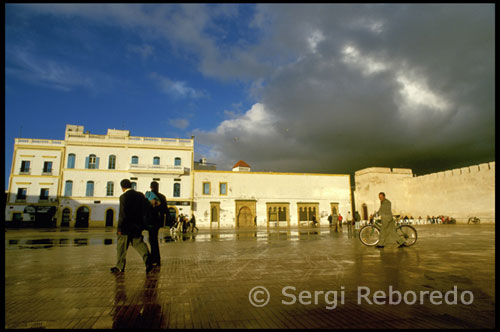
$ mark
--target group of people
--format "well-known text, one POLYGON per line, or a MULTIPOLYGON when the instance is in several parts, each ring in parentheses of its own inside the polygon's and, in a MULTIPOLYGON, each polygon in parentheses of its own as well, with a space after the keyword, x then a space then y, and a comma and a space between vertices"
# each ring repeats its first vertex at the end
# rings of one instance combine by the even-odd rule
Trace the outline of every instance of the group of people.
POLYGON ((144 194, 133 189, 131 181, 127 179, 123 179, 120 183, 123 193, 120 197, 119 216, 117 230, 117 261, 115 266, 111 268, 111 273, 119 273, 125 271, 126 261, 126 253, 130 243, 142 258, 146 268, 146 273, 148 273, 156 266, 160 266, 161 262, 159 249, 158 234, 160 228, 163 227, 165 215, 169 216, 167 201, 164 195, 159 192, 159 184, 155 181, 151 182, 149 191, 144 194), (148 230, 148 240, 150 248, 144 243, 142 232, 148 230))
POLYGON ((428 214, 426 221, 427 219, 427 223, 434 224, 454 224, 456 223, 456 219, 452 217, 446 216, 441 215, 436 217, 434 216, 430 217, 428 214))
POLYGON ((195 228, 198 232, 198 228, 196 226, 196 220, 194 215, 193 213, 190 219, 186 216, 182 214, 180 214, 176 219, 176 220, 170 227, 171 232, 173 232, 176 230, 180 232, 185 233, 190 230, 190 231, 194 231, 195 228))
POLYGON ((337 231, 341 230, 343 224, 346 224, 349 230, 354 226, 354 229, 359 230, 361 225, 361 219, 360 215, 358 211, 355 211, 355 214, 353 219, 349 211, 346 219, 344 220, 343 216, 339 213, 340 214, 333 213, 328 216, 329 226, 334 228, 336 232, 337 231))

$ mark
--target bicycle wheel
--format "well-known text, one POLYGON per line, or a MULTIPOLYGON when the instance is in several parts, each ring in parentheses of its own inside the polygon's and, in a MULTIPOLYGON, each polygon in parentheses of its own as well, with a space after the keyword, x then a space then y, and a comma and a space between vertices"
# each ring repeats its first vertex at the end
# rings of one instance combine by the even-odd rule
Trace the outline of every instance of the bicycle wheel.
POLYGON ((367 246, 372 246, 376 245, 379 241, 380 235, 380 230, 376 227, 372 225, 367 225, 360 229, 359 234, 359 238, 362 243, 367 246))
POLYGON ((404 243, 408 246, 414 245, 417 240, 417 232, 415 228, 411 226, 407 225, 403 225, 397 228, 399 234, 403 235, 406 241, 404 243))

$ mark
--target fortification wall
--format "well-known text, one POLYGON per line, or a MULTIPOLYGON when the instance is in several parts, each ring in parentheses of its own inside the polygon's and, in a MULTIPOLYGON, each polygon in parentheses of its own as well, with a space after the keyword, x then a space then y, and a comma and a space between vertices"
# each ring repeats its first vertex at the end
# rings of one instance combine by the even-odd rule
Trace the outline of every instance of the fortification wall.
POLYGON ((480 218, 482 222, 494 222, 495 216, 495 162, 491 162, 477 165, 414 177, 407 181, 408 195, 407 209, 414 217, 431 215, 448 215, 457 219, 457 222, 467 222, 468 218, 472 216, 476 216, 480 218))
POLYGON ((378 210, 380 203, 378 196, 379 192, 384 192, 386 196, 392 203, 393 213, 396 214, 406 210, 406 198, 408 194, 405 181, 413 177, 411 169, 395 169, 387 168, 373 167, 355 172, 355 201, 356 209, 360 214, 362 219, 367 218, 378 210), (363 208, 366 203, 367 216, 364 215, 363 208))
POLYGON ((454 217, 459 223, 466 222, 470 216, 478 216, 482 222, 494 222, 495 216, 495 162, 492 162, 414 177, 410 169, 369 168, 355 172, 355 200, 356 208, 361 214, 363 204, 367 205, 369 215, 379 208, 378 192, 382 191, 386 193, 387 198, 391 200, 394 214, 408 214, 416 218, 421 215, 424 219, 427 215, 446 215, 454 217))

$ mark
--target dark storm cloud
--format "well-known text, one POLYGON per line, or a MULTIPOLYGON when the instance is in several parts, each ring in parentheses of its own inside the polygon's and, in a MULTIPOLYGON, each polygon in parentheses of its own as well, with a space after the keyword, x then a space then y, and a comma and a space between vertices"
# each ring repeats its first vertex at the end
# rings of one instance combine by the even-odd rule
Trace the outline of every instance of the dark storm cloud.
POLYGON ((494 5, 262 5, 256 15, 255 24, 268 30, 265 39, 251 51, 263 64, 275 61, 283 63, 265 77, 259 100, 267 114, 266 120, 253 121, 249 118, 246 125, 234 120, 228 120, 231 125, 212 132, 196 131, 198 142, 211 145, 217 162, 224 167, 240 159, 247 161, 254 169, 267 170, 319 172, 349 172, 372 166, 408 167, 419 173, 494 160, 494 5), (359 56, 346 59, 346 48, 350 44, 359 56), (317 43, 310 43, 316 31, 317 43), (405 100, 405 93, 413 97, 405 100))
POLYGON ((243 158, 256 170, 352 173, 361 168, 373 166, 408 167, 419 173, 469 165, 494 160, 494 40, 495 8, 493 4, 407 4, 403 5, 299 4, 282 4, 239 7, 223 5, 87 5, 69 4, 65 5, 25 5, 33 13, 46 13, 67 17, 78 16, 104 24, 116 25, 143 36, 144 40, 157 39, 168 42, 177 54, 195 54, 199 60, 198 70, 208 77, 220 80, 241 80, 250 84, 249 95, 257 103, 245 115, 230 118, 211 131, 194 130, 200 155, 204 155, 224 169, 243 158), (236 25, 246 25, 233 30, 244 31, 237 43, 224 38, 236 25), (254 15, 251 20, 241 14, 245 12, 254 15))

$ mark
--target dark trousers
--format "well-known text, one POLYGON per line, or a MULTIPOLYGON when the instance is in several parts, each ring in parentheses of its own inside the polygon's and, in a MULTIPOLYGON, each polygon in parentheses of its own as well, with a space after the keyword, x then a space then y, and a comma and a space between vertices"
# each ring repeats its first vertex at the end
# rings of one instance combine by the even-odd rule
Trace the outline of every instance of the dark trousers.
POLYGON ((155 263, 160 264, 160 260, 159 243, 158 238, 159 228, 155 226, 152 230, 148 231, 149 236, 148 239, 150 245, 151 251, 150 259, 151 265, 155 263))

